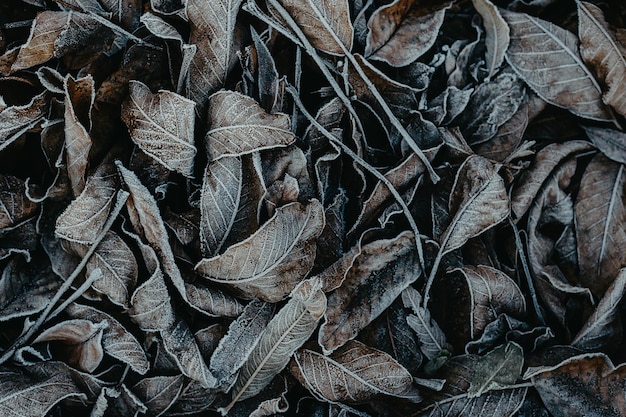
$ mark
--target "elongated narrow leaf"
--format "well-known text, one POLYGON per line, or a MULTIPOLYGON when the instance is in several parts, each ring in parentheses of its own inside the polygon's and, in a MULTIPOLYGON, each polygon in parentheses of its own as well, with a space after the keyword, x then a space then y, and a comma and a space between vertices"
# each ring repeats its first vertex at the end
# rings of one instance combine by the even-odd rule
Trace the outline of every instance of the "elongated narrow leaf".
POLYGON ((186 13, 190 24, 191 30, 189 43, 196 46, 196 52, 191 61, 189 69, 189 98, 196 102, 203 117, 210 95, 222 87, 230 70, 235 63, 239 40, 237 39, 236 20, 239 9, 243 0, 218 0, 214 1, 190 0, 186 4, 186 13))
POLYGON ((311 269, 315 255, 315 239, 321 234, 324 224, 324 215, 322 205, 314 199, 306 205, 292 203, 276 210, 276 214, 269 220, 254 234, 244 241, 229 248, 224 254, 208 259, 204 259, 196 265, 196 271, 211 281, 227 284, 238 290, 246 298, 251 299, 257 297, 270 302, 283 300, 311 269))
POLYGON ((365 56, 370 59, 383 61, 393 66, 400 67, 410 64, 430 49, 434 44, 445 16, 446 2, 422 2, 414 0, 396 0, 390 4, 382 7, 373 14, 368 23, 368 33, 365 51, 365 56))
POLYGON ((254 99, 233 91, 220 91, 210 97, 208 113, 210 127, 205 137, 206 145, 210 155, 214 160, 226 155, 240 155, 260 150, 286 146, 294 142, 295 137, 290 130, 290 121, 288 116, 282 113, 270 114, 266 113, 254 99))
POLYGON ((475 9, 481 16, 486 33, 486 37, 485 41, 486 47, 486 62, 489 79, 493 76, 503 62, 505 54, 510 42, 510 30, 506 22, 494 4, 489 0, 472 0, 475 9))
POLYGON ((509 200, 505 187, 504 180, 498 174, 496 165, 482 157, 470 155, 459 169, 455 181, 454 188, 449 201, 450 211, 454 216, 441 238, 441 252, 446 253, 462 246, 469 239, 476 236, 493 227, 505 219, 509 213, 509 200))
POLYGON ((154 95, 146 85, 138 81, 131 81, 129 87, 129 99, 122 105, 122 119, 129 129, 131 137, 136 144, 146 153, 170 170, 178 172, 188 177, 192 176, 193 170, 193 162, 197 151, 194 145, 194 113, 195 103, 170 91, 161 90, 154 95))
POLYGON ((366 402, 382 395, 407 399, 414 402, 418 402, 422 399, 413 385, 413 376, 393 358, 385 353, 356 341, 350 341, 329 356, 325 356, 309 349, 301 349, 294 355, 294 359, 290 368, 292 374, 315 396, 329 402, 354 403, 366 402))
POLYGON ((601 297, 610 284, 615 278, 621 267, 626 266, 626 229, 624 225, 626 221, 626 209, 625 205, 626 193, 626 173, 623 165, 612 161, 602 155, 597 155, 589 164, 582 178, 580 191, 575 206, 576 230, 581 283, 592 291, 597 297, 601 297))
POLYGON ((623 116, 626 116, 626 29, 614 29, 606 22, 603 12, 599 7, 587 2, 578 1, 580 51, 585 62, 594 68, 599 80, 605 87, 603 96, 604 102, 610 105, 623 116))
POLYGON ((354 30, 351 21, 349 4, 348 0, 279 0, 280 4, 284 7, 302 30, 308 39, 315 48, 327 53, 337 55, 343 55, 342 44, 349 52, 352 48, 354 30))
POLYGON ((149 368, 149 363, 145 353, 140 344, 135 337, 123 327, 121 323, 108 314, 89 306, 73 303, 64 311, 72 317, 78 319, 89 320, 93 322, 105 322, 109 325, 103 329, 102 336, 102 346, 105 353, 127 364, 136 372, 140 374, 145 374, 149 368))
POLYGON ((357 336, 357 334, 377 317, 413 282, 418 279, 421 274, 413 233, 404 232, 395 238, 379 240, 363 246, 350 267, 341 286, 329 294, 329 306, 319 333, 319 341, 325 352, 331 352, 357 336))
POLYGON ((34 213, 39 206, 26 197, 25 190, 25 182, 15 177, 7 175, 0 175, 0 230, 17 224, 34 213))
POLYGON ((405 307, 413 310, 414 314, 407 316, 407 324, 414 330, 418 337, 421 351, 428 359, 432 360, 440 355, 442 351, 451 349, 446 340, 446 336, 440 327, 432 318, 429 310, 422 305, 422 298, 419 292, 412 287, 408 286, 402 293, 402 300, 405 307))
POLYGON ((544 20, 522 13, 500 10, 510 28, 510 44, 506 54, 506 59, 514 69, 541 98, 550 103, 567 109, 576 115, 596 120, 612 120, 612 116, 602 101, 602 91, 596 79, 584 63, 578 51, 579 45, 576 36, 570 32, 544 20))
POLYGON ((322 291, 318 280, 307 280, 295 289, 290 299, 269 323, 262 334, 258 343, 242 367, 238 378, 233 389, 233 399, 230 405, 221 411, 224 416, 235 402, 254 396, 267 386, 271 380, 275 376, 286 367, 293 354, 313 333, 326 308, 326 297, 322 291))
POLYGON ((45 92, 32 98, 28 104, 17 106, 11 106, 4 108, 0 108, 0 152, 16 140, 24 133, 35 126, 42 121, 48 110, 49 98, 45 92))

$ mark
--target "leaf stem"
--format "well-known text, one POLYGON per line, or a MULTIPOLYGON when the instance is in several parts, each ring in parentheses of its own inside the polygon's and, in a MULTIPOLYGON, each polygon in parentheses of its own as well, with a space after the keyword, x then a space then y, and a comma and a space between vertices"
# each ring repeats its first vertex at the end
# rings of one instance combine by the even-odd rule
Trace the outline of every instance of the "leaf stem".
POLYGON ((96 238, 85 255, 69 277, 65 281, 55 294, 44 311, 40 315, 35 323, 23 334, 4 352, 0 358, 0 365, 12 357, 15 352, 19 348, 32 337, 47 320, 56 303, 60 300, 64 293, 70 289, 74 281, 82 271, 100 243, 117 218, 129 195, 127 192, 119 190, 117 194, 116 202, 101 232, 96 238))

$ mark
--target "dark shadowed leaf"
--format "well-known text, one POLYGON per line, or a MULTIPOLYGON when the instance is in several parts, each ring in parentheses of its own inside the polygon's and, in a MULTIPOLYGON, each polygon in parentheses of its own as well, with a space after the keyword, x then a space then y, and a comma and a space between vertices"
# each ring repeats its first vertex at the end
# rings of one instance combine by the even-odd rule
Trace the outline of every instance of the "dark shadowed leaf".
POLYGON ((436 322, 432 318, 429 310, 422 305, 422 298, 420 293, 412 287, 408 286, 402 293, 402 300, 405 307, 411 309, 414 314, 407 316, 407 323, 415 332, 418 338, 422 353, 430 360, 432 360, 439 356, 445 350, 449 351, 452 349, 447 342, 445 334, 436 322))
POLYGON ((34 203, 26 197, 25 190, 25 183, 18 178, 7 175, 0 175, 0 229, 6 228, 18 224, 24 219, 31 216, 38 209, 38 204, 34 203))
POLYGON ((542 98, 550 103, 567 109, 579 116, 597 120, 612 120, 611 114, 602 101, 602 91, 596 79, 584 63, 578 51, 578 40, 574 34, 547 21, 522 13, 500 10, 510 28, 510 45, 506 53, 507 60, 524 81, 542 98))
POLYGON ((157 417, 163 415, 178 399, 181 394, 185 383, 185 379, 181 374, 174 376, 156 376, 142 379, 130 389, 143 403, 147 407, 149 415, 157 417))
POLYGON ((498 347, 481 358, 475 368, 468 391, 468 395, 473 398, 478 397, 489 391, 505 389, 514 384, 521 376, 524 359, 524 353, 521 347, 517 344, 513 342, 509 342, 498 347))
POLYGON ((623 164, 626 163, 626 133, 615 130, 589 126, 585 126, 584 129, 591 142, 607 157, 612 160, 623 164))
POLYGON ((42 121, 48 110, 48 96, 45 92, 40 95, 33 97, 29 103, 21 106, 11 106, 4 108, 0 108, 0 152, 16 140, 24 133, 35 126, 42 121))

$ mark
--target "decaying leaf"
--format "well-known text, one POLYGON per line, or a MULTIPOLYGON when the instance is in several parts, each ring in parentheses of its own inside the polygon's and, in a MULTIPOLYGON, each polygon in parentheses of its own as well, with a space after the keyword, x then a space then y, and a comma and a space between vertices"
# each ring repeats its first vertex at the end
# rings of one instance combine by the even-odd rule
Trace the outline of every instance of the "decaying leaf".
POLYGON ((34 97, 33 97, 29 103, 24 105, 9 106, 4 108, 0 108, 0 152, 8 146, 20 137, 24 133, 35 126, 40 123, 46 114, 49 105, 46 92, 34 97))
POLYGON ((325 356, 309 349, 301 349, 295 354, 290 369, 293 375, 315 396, 329 402, 344 403, 358 403, 367 401, 381 395, 408 399, 414 402, 419 402, 421 398, 417 390, 413 385, 413 379, 410 373, 390 356, 383 352, 375 349, 356 341, 350 341, 329 356, 325 356))
POLYGON ((174 376, 159 376, 144 378, 131 388, 131 391, 140 399, 147 409, 150 415, 159 416, 163 415, 179 398, 183 389, 185 383, 183 375, 178 375, 174 376))
POLYGON ((26 190, 24 181, 12 176, 0 175, 0 229, 2 229, 13 226, 17 224, 34 213, 38 205, 27 198, 25 192, 26 190))
POLYGON ((584 129, 590 141, 607 157, 612 160, 623 164, 626 163, 626 133, 611 129, 607 129, 595 127, 587 126, 584 129))
POLYGON ((411 309, 414 314, 407 316, 407 321, 410 327, 414 330, 418 337, 421 351, 428 359, 432 360, 439 356, 444 351, 452 349, 447 342, 445 334, 436 322, 432 318, 428 309, 422 306, 422 298, 419 292, 412 287, 407 287, 402 293, 402 300, 405 307, 411 309))
POLYGON ((513 342, 509 342, 498 347, 480 359, 475 369, 468 391, 470 397, 478 397, 489 391, 505 389, 513 385, 521 376, 523 364, 523 351, 521 347, 513 342))
POLYGON ((488 77, 492 77, 504 61, 504 55, 509 45, 510 39, 510 31, 509 27, 494 4, 488 0, 472 0, 472 4, 482 18, 486 34, 486 62, 488 77))
POLYGON ((323 230, 324 222, 323 207, 314 199, 306 205, 299 203, 292 203, 276 210, 276 214, 247 239, 240 243, 232 246, 221 255, 200 261, 196 266, 196 271, 209 280, 229 285, 237 290, 245 297, 251 299, 257 297, 270 302, 276 302, 285 298, 291 291, 310 271, 315 255, 315 240, 323 230))
POLYGON ((197 151, 194 145, 194 114, 195 103, 183 97, 169 91, 160 91, 154 94, 150 90, 146 85, 138 81, 131 81, 129 85, 129 98, 122 107, 122 119, 129 129, 131 137, 136 144, 146 153, 169 169, 180 173, 188 177, 192 176, 193 168, 193 161, 197 151))

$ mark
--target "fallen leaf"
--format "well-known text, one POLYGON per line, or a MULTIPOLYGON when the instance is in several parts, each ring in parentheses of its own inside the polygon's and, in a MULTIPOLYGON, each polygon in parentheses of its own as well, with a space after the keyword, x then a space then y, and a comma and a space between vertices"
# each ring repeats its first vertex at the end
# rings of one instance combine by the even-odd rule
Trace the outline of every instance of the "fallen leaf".
POLYGON ((298 203, 293 203, 277 209, 276 214, 247 239, 229 248, 221 255, 200 261, 195 267, 196 271, 209 280, 228 285, 240 292, 243 297, 250 299, 257 297, 270 302, 277 302, 285 298, 311 269, 315 255, 315 240, 322 232, 324 224, 323 209, 320 203, 314 200, 305 205, 298 203), (235 269, 232 265, 239 265, 235 269))
POLYGON ((576 115, 595 120, 608 121, 612 120, 611 114, 602 101, 602 91, 596 79, 584 63, 578 51, 579 45, 578 40, 574 34, 547 21, 522 13, 501 10, 502 15, 510 26, 510 44, 506 54, 506 59, 523 80, 543 99, 549 103, 567 109, 576 115))
POLYGON ((490 391, 505 389, 513 385, 521 376, 524 359, 524 353, 521 347, 512 341, 498 347, 479 359, 479 361, 475 368, 467 393, 470 398, 478 397, 490 391))
POLYGON ((188 300, 193 307, 201 311, 208 316, 219 317, 238 317, 242 312, 244 307, 238 299, 230 295, 223 292, 216 288, 193 284, 185 283, 185 287, 188 300))
POLYGON ((147 409, 149 414, 156 417, 164 415, 166 411, 172 407, 174 403, 178 400, 182 392, 185 382, 183 375, 177 375, 175 376, 157 376, 145 378, 141 380, 131 388, 131 391, 140 399, 147 409))
POLYGON ((0 230, 9 227, 14 226, 32 215, 37 210, 38 205, 27 198, 25 192, 26 190, 24 181, 12 176, 6 175, 0 175, 0 230))
POLYGON ((607 157, 612 160, 623 164, 626 163, 626 133, 615 130, 588 126, 583 126, 584 129, 590 141, 607 157))
POLYGON ((300 349, 294 356, 290 370, 293 375, 316 397, 328 402, 339 403, 360 403, 372 400, 377 396, 383 396, 407 399, 413 402, 419 402, 421 398, 418 391, 413 385, 413 378, 410 373, 389 355, 356 341, 350 341, 329 356, 325 356, 309 349, 300 349))
POLYGON ((23 134, 41 122, 46 115, 49 104, 48 96, 45 92, 32 98, 30 102, 24 105, 16 106, 10 106, 0 109, 0 151, 4 150, 8 146, 15 141, 23 134))
POLYGON ((410 309, 414 312, 406 318, 408 324, 415 332, 418 338, 421 352, 430 360, 437 358, 444 351, 450 351, 451 348, 447 342, 445 334, 437 323, 432 318, 429 310, 422 306, 422 298, 420 293, 412 287, 408 286, 402 293, 402 301, 405 307, 410 309))
POLYGON ((147 86, 139 81, 131 81, 129 85, 129 99, 122 105, 122 119, 128 127, 132 140, 146 153, 170 170, 178 172, 188 177, 193 176, 193 162, 197 151, 194 145, 194 113, 195 103, 170 91, 161 90, 157 93, 153 94, 147 86))
POLYGON ((510 29, 495 5, 490 0, 472 0, 473 6, 480 15, 482 19, 486 34, 485 42, 486 48, 486 62, 488 78, 492 78, 504 61, 505 53, 509 45, 510 39, 510 29))

